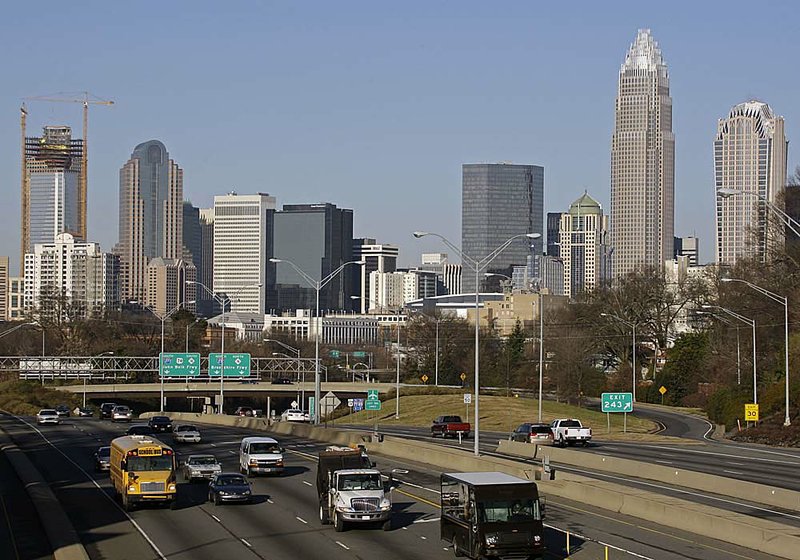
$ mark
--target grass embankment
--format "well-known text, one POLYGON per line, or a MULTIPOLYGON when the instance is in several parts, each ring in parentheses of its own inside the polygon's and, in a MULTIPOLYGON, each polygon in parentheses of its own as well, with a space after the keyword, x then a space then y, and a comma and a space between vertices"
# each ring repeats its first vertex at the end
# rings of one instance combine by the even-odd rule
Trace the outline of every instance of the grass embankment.
MULTIPOLYGON (((381 412, 362 411, 337 417, 335 422, 342 423, 368 425, 374 424, 376 415, 380 426, 400 425, 404 426, 429 427, 435 417, 445 414, 457 414, 473 423, 474 404, 467 405, 463 404, 463 393, 453 394, 421 394, 400 396, 400 419, 395 419, 396 402, 394 398, 383 401, 381 412)), ((480 395, 481 431, 509 432, 524 422, 536 422, 538 415, 538 401, 534 399, 502 396, 480 395)), ((543 421, 549 423, 556 418, 576 418, 581 420, 583 424, 593 428, 595 436, 602 437, 607 434, 607 419, 605 414, 571 405, 544 400, 542 404, 543 421)), ((629 415, 627 421, 627 434, 643 434, 651 432, 656 428, 655 424, 629 415)), ((623 414, 611 414, 611 435, 623 432, 623 414)))
POLYGON ((36 382, 28 381, 11 380, 0 383, 0 409, 19 415, 33 415, 43 408, 52 408, 59 404, 66 404, 72 410, 81 403, 80 397, 69 393, 47 388, 36 382))

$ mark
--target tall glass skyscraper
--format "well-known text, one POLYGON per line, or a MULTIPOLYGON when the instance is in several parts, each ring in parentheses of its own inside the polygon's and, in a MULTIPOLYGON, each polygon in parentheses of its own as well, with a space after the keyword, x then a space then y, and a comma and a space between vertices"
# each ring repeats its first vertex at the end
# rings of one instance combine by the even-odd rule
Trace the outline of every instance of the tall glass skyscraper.
POLYGON ((45 126, 41 137, 29 137, 25 139, 23 159, 25 170, 23 179, 22 200, 22 253, 32 253, 36 244, 51 244, 60 233, 69 233, 81 240, 79 232, 79 189, 81 177, 83 146, 83 140, 73 138, 70 126, 45 126))
MULTIPOLYGON (((787 174, 787 143, 784 133, 784 119, 775 115, 767 103, 752 100, 733 107, 727 118, 719 120, 718 130, 714 144, 715 176, 715 190, 728 189, 744 191, 733 196, 716 196, 716 226, 717 232, 716 259, 719 264, 732 265, 741 257, 764 258, 769 240, 767 208, 760 200, 766 200, 775 205, 778 195, 785 186, 787 174)), ((782 240, 783 230, 778 235, 782 240)))
POLYGON ((113 252, 120 255, 121 275, 120 283, 123 301, 144 301, 146 286, 146 268, 150 260, 157 257, 172 259, 182 259, 183 215, 183 170, 171 159, 163 143, 156 139, 137 145, 131 157, 120 170, 119 223, 119 241, 113 252))
MULTIPOLYGON (((495 164, 466 164, 462 166, 462 252, 473 259, 481 260, 513 236, 530 233, 539 233, 542 237, 533 241, 527 238, 521 238, 515 241, 489 265, 487 272, 497 272, 510 277, 514 266, 526 265, 529 255, 541 255, 543 244, 543 228, 544 168, 540 166, 499 163, 495 164)), ((474 275, 465 267, 463 271, 462 288, 465 293, 475 292, 474 275)))
POLYGON ((660 49, 647 28, 639 31, 620 69, 615 111, 615 129, 612 137, 611 160, 611 229, 613 256, 612 273, 614 279, 629 273, 642 266, 663 266, 663 262, 672 258, 674 229, 674 135, 672 129, 672 100, 670 95, 668 70, 660 49))

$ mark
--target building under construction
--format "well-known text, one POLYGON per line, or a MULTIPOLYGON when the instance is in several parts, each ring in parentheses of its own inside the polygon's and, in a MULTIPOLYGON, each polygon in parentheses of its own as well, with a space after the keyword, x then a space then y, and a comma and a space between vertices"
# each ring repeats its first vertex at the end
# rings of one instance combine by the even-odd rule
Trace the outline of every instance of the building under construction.
POLYGON ((86 229, 81 227, 86 211, 86 199, 80 196, 82 187, 85 183, 84 140, 72 138, 72 129, 67 126, 45 126, 41 137, 25 137, 23 112, 22 201, 21 263, 26 253, 31 253, 36 243, 53 243, 56 236, 62 233, 69 233, 79 240, 85 241, 86 229))

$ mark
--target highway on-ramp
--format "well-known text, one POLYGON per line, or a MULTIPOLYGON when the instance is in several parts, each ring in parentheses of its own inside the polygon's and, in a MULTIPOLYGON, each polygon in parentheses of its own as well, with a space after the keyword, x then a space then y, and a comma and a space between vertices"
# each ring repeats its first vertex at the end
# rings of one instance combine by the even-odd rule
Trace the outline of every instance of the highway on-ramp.
MULTIPOLYGON (((92 558, 137 559, 292 559, 422 559, 450 558, 453 553, 447 544, 438 539, 438 471, 422 464, 401 463, 381 456, 376 459, 384 473, 394 467, 408 470, 393 493, 394 528, 386 533, 377 528, 354 528, 341 534, 318 522, 314 456, 325 444, 293 437, 280 438, 286 449, 287 475, 254 479, 255 504, 216 506, 206 503, 204 484, 180 483, 178 510, 144 508, 125 514, 113 499, 107 475, 92 472, 93 449, 125 431, 126 426, 90 419, 71 418, 61 425, 38 428, 28 420, 5 416, 0 421, 48 480, 76 526, 92 558)), ((609 558, 726 560, 740 558, 766 560, 769 556, 684 532, 674 531, 610 512, 559 499, 548 502, 547 523, 548 558, 565 559, 566 530, 571 532, 571 559, 603 559, 604 547, 600 542, 610 544, 609 558)), ((239 438, 253 433, 239 429, 204 426, 202 444, 177 446, 179 458, 193 452, 212 452, 222 460, 227 471, 235 471, 239 438)))

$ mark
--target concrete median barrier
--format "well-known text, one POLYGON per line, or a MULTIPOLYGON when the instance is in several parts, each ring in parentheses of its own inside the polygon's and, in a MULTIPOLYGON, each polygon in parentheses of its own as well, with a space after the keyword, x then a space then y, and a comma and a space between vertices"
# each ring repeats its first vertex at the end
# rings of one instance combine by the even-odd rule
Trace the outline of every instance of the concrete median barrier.
MULTIPOLYGON (((566 499, 612 511, 672 528, 720 540, 782 558, 794 559, 800 549, 800 531, 793 527, 700 504, 582 476, 561 472, 556 480, 537 480, 542 495, 566 499)), ((382 441, 373 441, 372 433, 330 429, 312 425, 281 422, 268 426, 264 419, 251 419, 229 416, 170 413, 172 419, 219 425, 237 426, 269 431, 277 435, 287 435, 346 445, 366 443, 370 453, 434 466, 445 471, 498 471, 528 479, 537 479, 538 466, 521 460, 484 456, 476 457, 470 451, 424 442, 389 436, 384 437, 382 441)), ((533 454, 527 446, 520 459, 533 459, 533 454)))
POLYGON ((587 469, 624 475, 697 490, 788 510, 800 510, 800 492, 781 488, 678 468, 614 457, 609 455, 589 453, 549 446, 540 446, 526 443, 501 440, 498 446, 498 452, 526 458, 534 458, 541 459, 546 455, 550 457, 551 462, 569 465, 587 469))
POLYGON ((46 481, 25 454, 14 444, 10 442, 10 437, 3 431, 6 440, 2 445, 2 450, 11 464, 28 493, 41 522, 43 529, 53 551, 54 560, 89 560, 89 556, 68 516, 46 481))

